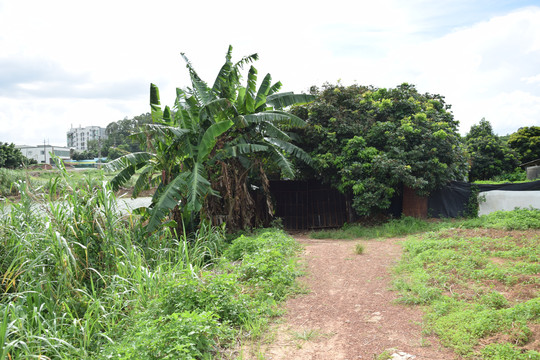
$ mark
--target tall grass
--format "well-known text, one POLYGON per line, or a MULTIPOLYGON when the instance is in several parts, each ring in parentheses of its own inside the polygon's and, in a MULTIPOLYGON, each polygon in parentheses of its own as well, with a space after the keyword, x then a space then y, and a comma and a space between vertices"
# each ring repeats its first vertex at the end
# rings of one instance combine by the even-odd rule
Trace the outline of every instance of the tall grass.
MULTIPOLYGON (((96 187, 94 179, 87 177, 84 184, 73 186, 67 173, 63 170, 61 177, 50 181, 49 193, 33 194, 25 182, 16 182, 21 198, 19 202, 9 204, 9 210, 4 209, 0 219, 0 258, 1 288, 0 311, 3 315, 1 328, 2 351, 0 359, 10 358, 84 358, 108 341, 105 335, 124 317, 127 308, 139 306, 158 284, 156 274, 165 270, 147 266, 150 259, 155 263, 161 263, 159 257, 168 256, 162 252, 153 252, 151 259, 137 241, 143 236, 139 225, 131 219, 118 213, 114 196, 105 182, 96 187)), ((156 234, 148 242, 159 241, 160 234, 156 234)))
MULTIPOLYGON (((224 327, 223 313, 243 314, 235 319, 252 319, 259 313, 257 285, 264 289, 265 283, 261 277, 246 300, 244 285, 238 285, 241 269, 227 263, 218 268, 220 257, 226 246, 224 229, 202 224, 196 233, 182 235, 178 238, 165 229, 148 236, 137 216, 119 213, 115 197, 102 174, 96 173, 76 179, 59 164, 59 176, 51 179, 41 193, 31 189, 25 181, 16 182, 20 197, 19 201, 0 206, 0 360, 32 358, 49 359, 87 359, 111 356, 136 359, 141 353, 131 351, 134 341, 139 341, 140 348, 149 345, 138 334, 147 329, 162 330, 159 347, 167 352, 168 346, 184 347, 186 359, 195 354, 209 354, 217 342, 204 340, 205 336, 217 336, 223 339, 231 338, 232 327, 224 327), (182 284, 190 283, 187 279, 196 279, 195 288, 218 281, 218 285, 211 286, 203 307, 183 308, 176 304, 176 311, 164 311, 166 302, 179 301, 177 296, 166 297, 182 284), (217 313, 218 306, 227 307, 220 302, 211 302, 215 294, 229 290, 230 308, 217 313), (183 330, 187 338, 170 343, 183 330), (171 327, 162 329, 164 317, 171 327)), ((233 326, 247 326, 248 322, 238 320, 233 326)))
POLYGON ((21 170, 13 170, 4 168, 0 168, 0 197, 4 197, 18 195, 17 188, 14 184, 19 181, 23 181, 25 178, 25 173, 21 170))

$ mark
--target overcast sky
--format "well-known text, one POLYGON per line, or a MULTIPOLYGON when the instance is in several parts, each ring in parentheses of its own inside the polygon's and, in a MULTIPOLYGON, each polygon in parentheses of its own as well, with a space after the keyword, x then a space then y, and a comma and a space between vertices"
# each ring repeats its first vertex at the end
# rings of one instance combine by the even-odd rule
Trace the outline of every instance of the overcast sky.
POLYGON ((203 79, 212 83, 223 61, 228 44, 234 45, 233 59, 257 52, 261 59, 255 64, 261 79, 267 72, 284 84, 283 91, 305 92, 313 85, 321 86, 324 82, 394 87, 403 82, 415 84, 419 91, 441 94, 452 107, 455 118, 460 121, 460 132, 464 134, 484 117, 492 124, 496 133, 503 135, 514 132, 521 126, 540 126, 540 0, 409 0, 257 1, 113 0, 0 0, 0 142, 36 145, 45 142, 60 146, 66 146, 66 132, 70 127, 96 125, 105 127, 108 123, 148 112, 149 83, 159 85, 163 104, 173 105, 175 87, 189 86, 186 68, 179 52, 185 52, 203 79))

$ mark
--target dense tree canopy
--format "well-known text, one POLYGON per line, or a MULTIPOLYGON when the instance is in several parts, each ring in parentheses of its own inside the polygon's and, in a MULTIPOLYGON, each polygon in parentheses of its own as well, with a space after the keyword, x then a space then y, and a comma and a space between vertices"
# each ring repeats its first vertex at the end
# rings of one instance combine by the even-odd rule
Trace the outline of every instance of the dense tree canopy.
POLYGON ((88 149, 84 151, 74 152, 70 158, 76 160, 93 159, 101 155, 101 157, 107 157, 110 161, 127 154, 141 151, 139 141, 131 135, 139 132, 141 127, 152 122, 151 114, 149 112, 129 118, 125 117, 124 119, 109 123, 106 128, 107 139, 101 140, 88 140, 88 149))
POLYGON ((519 160, 523 163, 535 160, 540 159, 540 126, 532 126, 530 127, 525 127, 521 128, 516 132, 510 135, 508 142, 509 146, 513 149, 516 150, 519 155, 519 160))
POLYGON ((313 158, 315 165, 315 175, 307 172, 307 176, 316 176, 338 188, 341 192, 353 194, 353 207, 359 215, 369 215, 389 207, 392 199, 402 184, 414 189, 421 195, 425 195, 455 179, 463 180, 466 175, 467 165, 454 118, 442 95, 420 94, 413 85, 403 84, 393 89, 378 88, 354 85, 348 87, 326 84, 321 91, 313 87, 312 92, 317 95, 317 100, 310 105, 293 109, 294 113, 307 120, 308 126, 302 130, 302 146, 313 158))
POLYGON ((36 163, 36 162, 26 158, 19 149, 15 147, 15 144, 11 143, 12 144, 4 143, 0 143, 0 167, 7 168, 17 168, 23 165, 31 163, 36 163))
POLYGON ((150 113, 146 113, 134 117, 130 119, 126 117, 122 120, 110 123, 106 128, 107 139, 103 143, 103 151, 106 151, 105 156, 112 160, 128 153, 139 152, 142 150, 139 142, 135 138, 130 135, 139 132, 142 126, 152 123, 152 118, 150 113))
POLYGON ((513 173, 519 162, 517 155, 514 151, 495 134, 489 121, 482 119, 479 124, 471 126, 469 133, 465 137, 466 147, 470 157, 469 181, 482 180, 488 180, 503 174, 513 173))

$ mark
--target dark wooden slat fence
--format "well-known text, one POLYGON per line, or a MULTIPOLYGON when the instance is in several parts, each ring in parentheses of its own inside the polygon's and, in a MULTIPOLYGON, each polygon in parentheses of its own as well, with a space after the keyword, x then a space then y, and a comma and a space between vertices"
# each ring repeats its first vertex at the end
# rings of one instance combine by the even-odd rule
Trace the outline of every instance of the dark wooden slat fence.
POLYGON ((314 181, 270 181, 270 190, 275 200, 276 210, 276 216, 282 218, 284 226, 287 230, 298 230, 317 229, 339 227, 349 221, 351 214, 347 198, 337 190, 332 188, 328 185, 321 184, 314 181))

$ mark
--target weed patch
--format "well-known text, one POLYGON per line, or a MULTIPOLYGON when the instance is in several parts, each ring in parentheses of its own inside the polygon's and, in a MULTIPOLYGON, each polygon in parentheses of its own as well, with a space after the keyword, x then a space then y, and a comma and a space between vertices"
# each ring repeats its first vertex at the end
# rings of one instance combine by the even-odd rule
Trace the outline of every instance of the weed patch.
POLYGON ((380 225, 372 226, 365 226, 358 224, 345 225, 341 229, 333 230, 315 231, 310 233, 310 238, 321 239, 345 239, 368 238, 366 239, 396 237, 419 233, 429 231, 434 231, 454 226, 452 221, 439 221, 435 222, 409 217, 405 217, 401 219, 394 219, 380 225))
MULTIPOLYGON (((534 351, 532 342, 533 336, 531 324, 540 323, 540 295, 538 291, 540 268, 538 260, 540 253, 540 231, 529 229, 526 233, 506 231, 497 237, 489 237, 490 231, 462 230, 447 230, 428 233, 409 238, 404 244, 404 257, 395 270, 397 274, 393 287, 401 292, 400 302, 427 305, 429 309, 426 316, 426 331, 436 333, 443 345, 451 348, 460 356, 487 359, 527 359, 538 358, 538 353, 534 351), (531 294, 531 286, 537 290, 531 294)), ((536 211, 517 210, 503 214, 496 214, 482 219, 483 226, 490 227, 494 224, 514 224, 513 228, 525 228, 535 227, 536 211)))

